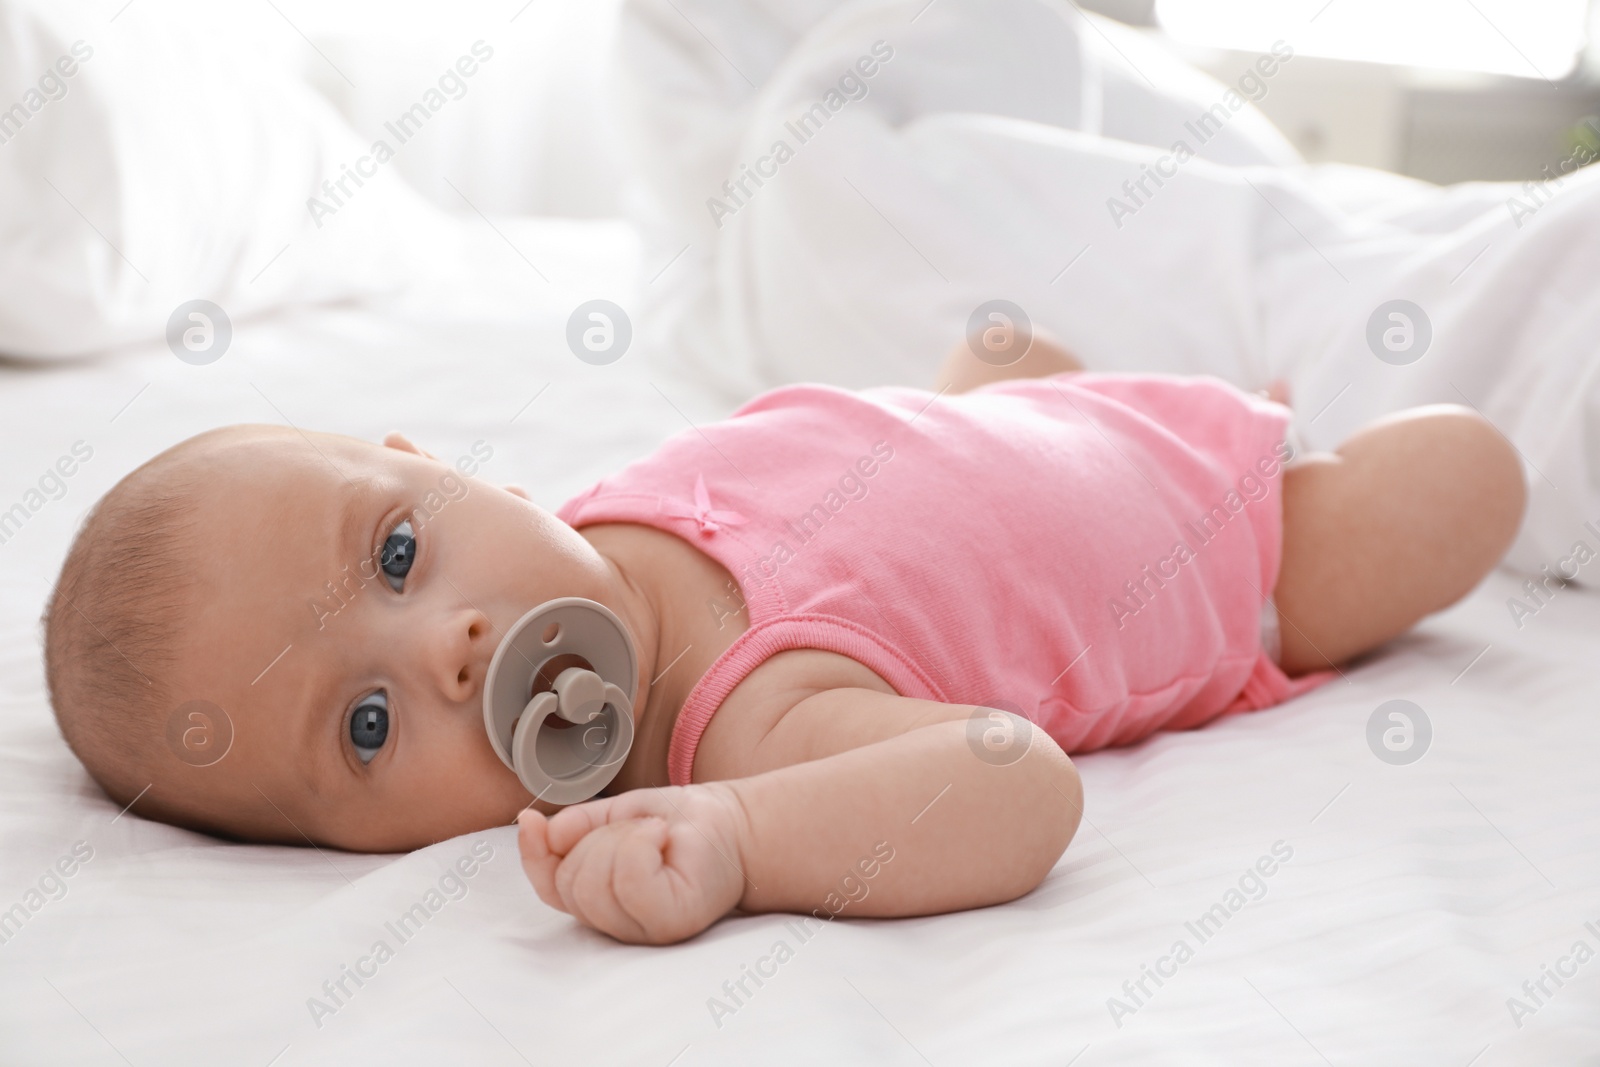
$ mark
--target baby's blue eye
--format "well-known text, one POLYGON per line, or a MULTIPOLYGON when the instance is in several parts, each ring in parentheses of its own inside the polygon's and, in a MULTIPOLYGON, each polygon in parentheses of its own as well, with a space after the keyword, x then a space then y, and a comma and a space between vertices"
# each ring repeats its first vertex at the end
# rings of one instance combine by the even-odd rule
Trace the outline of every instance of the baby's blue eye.
POLYGON ((396 592, 403 591, 404 579, 414 562, 416 551, 416 536, 410 520, 398 524, 388 536, 379 553, 379 562, 387 581, 396 592))
POLYGON ((364 698, 351 716, 349 731, 351 741, 363 763, 369 763, 376 755, 386 740, 389 727, 389 717, 386 694, 381 689, 364 698))

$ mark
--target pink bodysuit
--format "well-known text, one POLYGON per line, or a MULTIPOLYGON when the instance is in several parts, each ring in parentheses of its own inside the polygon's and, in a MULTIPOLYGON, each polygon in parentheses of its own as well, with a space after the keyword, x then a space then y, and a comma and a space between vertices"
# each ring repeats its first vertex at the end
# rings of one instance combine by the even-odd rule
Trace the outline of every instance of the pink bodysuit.
POLYGON ((720 656, 689 694, 670 736, 669 773, 674 785, 691 782, 698 741, 724 698, 750 671, 776 652, 801 647, 832 651, 864 663, 903 696, 1021 712, 1071 753, 1131 743, 1161 729, 1191 728, 1228 713, 1265 708, 1327 681, 1330 671, 1290 680, 1263 648, 1260 619, 1279 570, 1287 408, 1213 379, 1070 372, 1046 378, 1000 382, 955 396, 896 386, 853 392, 816 384, 779 388, 747 403, 726 420, 685 431, 563 505, 556 514, 573 527, 603 522, 634 522, 669 531, 726 567, 738 586, 704 607, 721 621, 747 606, 749 629, 720 656))

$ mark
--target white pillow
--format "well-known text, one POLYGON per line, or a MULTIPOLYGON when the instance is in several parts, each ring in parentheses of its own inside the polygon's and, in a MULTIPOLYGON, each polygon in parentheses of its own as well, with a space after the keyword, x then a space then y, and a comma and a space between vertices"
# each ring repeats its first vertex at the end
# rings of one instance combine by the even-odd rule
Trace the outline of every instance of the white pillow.
POLYGON ((347 172, 372 152, 313 90, 289 74, 192 32, 182 23, 134 3, 109 20, 107 10, 23 0, 0 0, 0 355, 37 358, 67 357, 165 336, 169 317, 188 300, 210 299, 233 320, 288 303, 343 300, 394 289, 443 266, 457 231, 450 222, 406 186, 388 165, 364 165, 375 173, 357 186, 347 172), (333 211, 311 210, 313 197, 333 211))

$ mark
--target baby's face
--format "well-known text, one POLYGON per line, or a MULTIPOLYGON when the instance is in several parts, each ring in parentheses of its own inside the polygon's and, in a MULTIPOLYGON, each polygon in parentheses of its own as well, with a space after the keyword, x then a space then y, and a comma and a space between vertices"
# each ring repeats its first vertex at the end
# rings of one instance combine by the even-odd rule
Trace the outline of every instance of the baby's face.
POLYGON ((182 794, 211 821, 251 837, 321 843, 362 851, 397 851, 510 821, 532 798, 490 748, 480 700, 487 667, 501 637, 526 610, 558 596, 585 596, 617 608, 611 568, 578 533, 516 492, 461 475, 453 465, 424 455, 396 434, 380 446, 344 437, 267 427, 232 430, 207 458, 193 573, 200 586, 179 652, 176 703, 202 699, 223 708, 234 729, 233 745, 217 764, 194 768, 172 758, 151 789, 182 794))

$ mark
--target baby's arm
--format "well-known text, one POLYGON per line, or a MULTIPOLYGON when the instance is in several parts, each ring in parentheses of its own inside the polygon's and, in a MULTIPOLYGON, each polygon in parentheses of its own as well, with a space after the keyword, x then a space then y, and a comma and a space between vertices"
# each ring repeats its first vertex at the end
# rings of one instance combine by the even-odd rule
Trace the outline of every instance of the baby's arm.
POLYGON ((700 745, 696 774, 709 781, 689 787, 639 790, 570 808, 548 820, 531 812, 522 817, 523 862, 542 900, 628 942, 667 943, 693 935, 732 909, 813 913, 820 917, 918 915, 987 905, 1014 899, 1038 885, 1062 854, 1081 820, 1082 792, 1075 766, 1044 732, 1002 712, 983 711, 972 727, 973 707, 910 699, 866 689, 831 689, 813 693, 780 713, 758 710, 714 719, 700 745))
POLYGON ((710 776, 749 768, 758 772, 729 780, 748 817, 747 886, 739 905, 745 911, 837 911, 842 904, 851 915, 904 916, 978 907, 1014 899, 1033 889, 1056 863, 1076 831, 1082 812, 1082 791, 1076 768, 1053 740, 1025 720, 997 711, 911 699, 867 689, 830 689, 800 700, 763 736, 739 723, 714 749, 701 755, 710 776), (894 855, 868 882, 861 876, 876 852, 894 855), (840 883, 866 885, 866 896, 848 903, 840 883))

